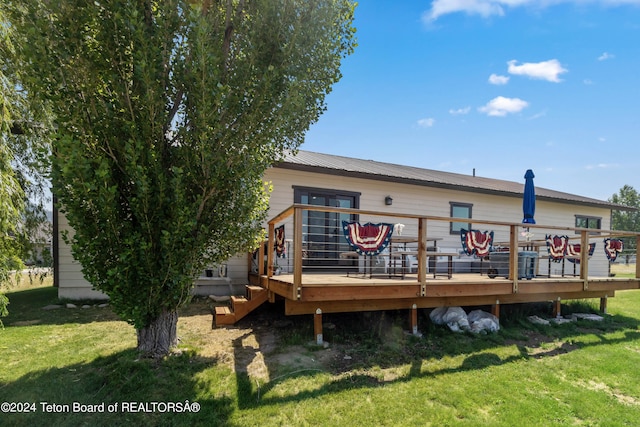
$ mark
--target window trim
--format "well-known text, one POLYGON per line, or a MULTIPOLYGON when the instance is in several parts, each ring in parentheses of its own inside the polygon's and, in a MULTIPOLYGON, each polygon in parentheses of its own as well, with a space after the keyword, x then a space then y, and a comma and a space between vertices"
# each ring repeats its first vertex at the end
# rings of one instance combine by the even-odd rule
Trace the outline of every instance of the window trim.
POLYGON ((324 196, 345 197, 352 197, 354 200, 354 209, 359 209, 360 205, 360 197, 362 193, 358 192, 349 191, 333 189, 311 187, 299 186, 294 185, 292 187, 294 191, 294 203, 301 203, 301 197, 303 193, 313 193, 324 196))
MULTIPOLYGON (((602 217, 595 216, 591 215, 583 215, 575 214, 574 217, 574 226, 577 228, 584 228, 596 230, 601 230, 602 226, 602 217), (578 220, 586 220, 587 224, 587 227, 578 227, 578 220), (597 220, 597 227, 589 227, 590 220, 597 220)), ((598 235, 602 233, 599 231, 592 231, 588 233, 591 235, 598 235)), ((580 234, 580 231, 576 231, 575 234, 580 234)))

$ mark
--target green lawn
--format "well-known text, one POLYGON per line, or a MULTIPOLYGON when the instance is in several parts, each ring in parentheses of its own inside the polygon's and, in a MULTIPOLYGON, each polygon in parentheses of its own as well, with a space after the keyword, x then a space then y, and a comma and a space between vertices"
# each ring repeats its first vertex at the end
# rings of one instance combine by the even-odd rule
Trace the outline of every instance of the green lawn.
MULTIPOLYGON (((613 426, 638 425, 640 410, 640 291, 624 291, 609 299, 609 315, 601 322, 580 321, 564 325, 534 326, 525 319, 530 314, 549 317, 550 305, 503 306, 502 331, 492 335, 456 334, 430 323, 426 312, 420 314, 419 327, 424 336, 419 339, 404 333, 408 316, 405 312, 367 313, 324 316, 336 329, 324 329, 330 347, 324 350, 308 344, 312 337, 312 317, 300 316, 291 319, 280 315, 282 308, 269 306, 243 320, 238 327, 211 330, 210 304, 199 300, 182 313, 179 325, 182 352, 159 362, 137 359, 134 328, 118 320, 108 308, 42 310, 45 305, 58 303, 55 290, 49 286, 25 286, 9 294, 11 313, 0 333, 0 402, 11 402, 9 409, 30 413, 0 413, 0 425, 117 425, 342 426, 547 425, 613 426), (260 342, 264 355, 251 347, 252 331, 276 331, 272 342, 260 342), (265 371, 247 369, 264 357, 265 371), (228 336, 228 351, 212 345, 223 343, 228 336)), ((563 312, 595 310, 598 300, 563 306, 563 312)))

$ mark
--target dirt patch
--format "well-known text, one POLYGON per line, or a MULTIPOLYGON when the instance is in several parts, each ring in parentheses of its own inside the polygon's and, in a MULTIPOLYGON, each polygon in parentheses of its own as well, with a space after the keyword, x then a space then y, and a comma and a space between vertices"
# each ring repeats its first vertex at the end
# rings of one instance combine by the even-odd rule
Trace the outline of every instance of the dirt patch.
MULTIPOLYGON (((267 380, 283 373, 299 370, 313 370, 330 371, 343 356, 338 346, 332 345, 326 348, 316 346, 310 340, 309 345, 282 345, 282 336, 292 325, 292 320, 286 317, 280 308, 265 305, 234 325, 220 327, 212 329, 212 304, 205 300, 197 300, 181 313, 179 321, 179 334, 184 343, 191 343, 198 348, 198 355, 209 358, 226 365, 235 372, 246 373, 253 378, 267 380)), ((312 323, 312 317, 307 320, 312 323)))
POLYGON ((568 353, 579 348, 577 345, 560 341, 535 331, 522 331, 526 338, 524 341, 507 340, 504 344, 511 345, 516 345, 528 356, 539 359, 545 357, 556 356, 556 355, 568 353))

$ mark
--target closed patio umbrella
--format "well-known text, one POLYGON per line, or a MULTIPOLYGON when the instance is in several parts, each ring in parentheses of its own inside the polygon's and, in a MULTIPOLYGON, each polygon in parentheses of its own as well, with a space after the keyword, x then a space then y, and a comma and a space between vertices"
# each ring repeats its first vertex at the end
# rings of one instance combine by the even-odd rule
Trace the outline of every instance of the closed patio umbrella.
POLYGON ((533 184, 533 179, 535 176, 532 170, 530 169, 525 172, 525 183, 523 197, 523 211, 524 217, 522 222, 526 224, 535 224, 534 216, 535 212, 535 199, 536 201, 534 182, 533 184))

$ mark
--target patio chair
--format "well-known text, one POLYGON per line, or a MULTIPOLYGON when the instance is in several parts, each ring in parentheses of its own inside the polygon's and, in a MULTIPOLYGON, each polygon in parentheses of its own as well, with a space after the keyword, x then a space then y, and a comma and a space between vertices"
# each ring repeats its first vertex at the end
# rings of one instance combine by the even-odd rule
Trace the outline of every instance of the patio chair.
POLYGON ((462 245, 464 253, 470 256, 474 256, 480 259, 480 274, 482 274, 482 268, 483 261, 493 250, 493 246, 494 231, 488 231, 472 230, 461 229, 460 232, 462 245))
POLYGON ((373 257, 378 255, 387 248, 390 242, 391 236, 393 232, 393 224, 383 223, 374 224, 368 223, 363 225, 358 222, 353 222, 343 221, 343 230, 345 238, 354 251, 358 254, 365 256, 365 277, 366 275, 366 257, 369 257, 369 277, 372 276, 373 257))
POLYGON ((613 263, 617 258, 618 254, 622 252, 624 248, 624 242, 619 239, 614 239, 608 238, 604 240, 604 250, 608 260, 613 263))
POLYGON ((562 275, 564 275, 564 259, 566 252, 569 239, 568 235, 556 235, 552 236, 548 234, 545 237, 548 253, 548 276, 546 277, 551 277, 551 262, 559 263, 561 262, 563 263, 562 270, 562 275))
POLYGON ((493 241, 494 232, 474 230, 461 229, 461 240, 463 249, 466 254, 471 256, 472 255, 481 258, 487 257, 493 249, 492 245, 493 241))
MULTIPOLYGON (((567 247, 566 256, 567 260, 574 264, 574 276, 575 274, 575 264, 580 264, 581 258, 581 244, 568 244, 567 247)), ((588 249, 588 257, 592 256, 595 250, 596 243, 590 243, 588 249)))

